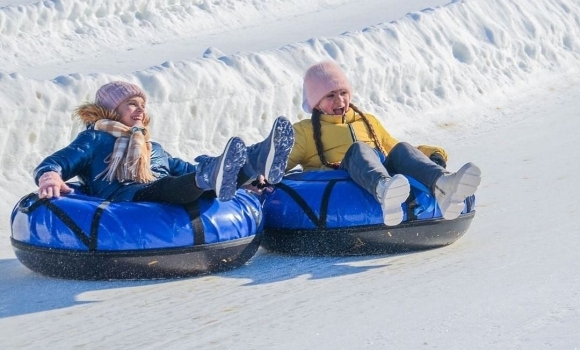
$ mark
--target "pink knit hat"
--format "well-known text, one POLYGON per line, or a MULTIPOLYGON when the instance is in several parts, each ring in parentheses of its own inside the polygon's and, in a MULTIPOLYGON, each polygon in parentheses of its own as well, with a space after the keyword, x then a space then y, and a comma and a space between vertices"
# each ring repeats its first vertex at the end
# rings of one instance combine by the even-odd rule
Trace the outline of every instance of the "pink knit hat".
POLYGON ((142 89, 136 85, 121 81, 114 81, 101 86, 96 93, 95 102, 98 105, 114 111, 122 102, 131 97, 138 96, 142 98, 146 101, 146 96, 142 89))
POLYGON ((305 74, 303 86, 303 102, 302 106, 305 111, 309 113, 312 113, 313 108, 320 102, 325 95, 334 90, 343 89, 347 90, 350 95, 351 93, 351 87, 346 77, 338 65, 332 61, 324 61, 316 64, 309 68, 305 74))

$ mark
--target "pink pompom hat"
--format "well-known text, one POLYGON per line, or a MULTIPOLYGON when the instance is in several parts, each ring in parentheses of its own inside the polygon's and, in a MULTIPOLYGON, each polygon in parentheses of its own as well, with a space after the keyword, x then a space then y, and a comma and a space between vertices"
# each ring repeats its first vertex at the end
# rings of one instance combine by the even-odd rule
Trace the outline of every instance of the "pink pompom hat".
POLYGON ((352 94, 352 89, 344 73, 336 63, 332 61, 322 61, 310 67, 305 74, 303 86, 303 102, 302 106, 304 110, 309 113, 312 113, 313 109, 322 99, 328 93, 339 89, 343 89, 347 90, 349 94, 352 94))

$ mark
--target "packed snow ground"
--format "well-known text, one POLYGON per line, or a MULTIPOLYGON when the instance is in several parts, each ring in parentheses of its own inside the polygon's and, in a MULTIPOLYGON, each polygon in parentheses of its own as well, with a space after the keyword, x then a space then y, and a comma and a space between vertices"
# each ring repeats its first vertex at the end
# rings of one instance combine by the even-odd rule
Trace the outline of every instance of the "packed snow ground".
POLYGON ((0 224, 0 348, 46 348, 321 349, 580 349, 580 308, 578 188, 580 166, 575 151, 580 91, 580 3, 564 0, 422 1, 301 1, 174 1, 14 1, 0 1, 0 134, 0 209, 6 219, 0 224), (30 172, 44 156, 70 142, 81 126, 69 116, 77 104, 92 99, 98 86, 115 78, 141 84, 150 97, 149 108, 153 116, 153 136, 175 155, 190 159, 200 153, 217 153, 231 135, 238 134, 251 143, 265 136, 272 120, 281 113, 295 121, 308 117, 301 109, 301 79, 306 68, 320 59, 334 58, 344 68, 354 87, 354 103, 378 116, 399 140, 443 146, 451 154, 451 170, 470 160, 483 169, 483 181, 477 196, 477 215, 468 233, 449 247, 410 254, 340 258, 285 257, 262 250, 245 266, 225 273, 179 280, 91 282, 51 279, 30 272, 17 261, 10 245, 9 215, 18 198, 34 189, 30 172))

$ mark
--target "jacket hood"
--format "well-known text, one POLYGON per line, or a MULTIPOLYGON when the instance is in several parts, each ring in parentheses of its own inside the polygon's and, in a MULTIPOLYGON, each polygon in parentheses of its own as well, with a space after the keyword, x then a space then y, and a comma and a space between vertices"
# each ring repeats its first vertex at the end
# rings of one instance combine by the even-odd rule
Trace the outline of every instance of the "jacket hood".
MULTIPOLYGON (((121 117, 116 111, 108 109, 99 105, 95 103, 86 103, 81 105, 76 108, 73 115, 78 116, 81 121, 87 128, 92 125, 97 121, 103 119, 107 119, 115 121, 120 121, 121 117)), ((150 118, 149 114, 145 111, 143 123, 145 127, 148 127, 150 122, 150 118)))
POLYGON ((103 119, 107 119, 116 121, 120 121, 120 116, 116 112, 100 106, 94 103, 86 103, 77 107, 74 112, 74 115, 79 117, 79 118, 84 125, 88 127, 93 124, 97 121, 103 119))
POLYGON ((82 123, 87 127, 94 124, 99 120, 103 119, 118 120, 120 119, 119 114, 111 110, 100 106, 95 103, 86 103, 77 107, 74 112, 74 115, 79 117, 82 123))

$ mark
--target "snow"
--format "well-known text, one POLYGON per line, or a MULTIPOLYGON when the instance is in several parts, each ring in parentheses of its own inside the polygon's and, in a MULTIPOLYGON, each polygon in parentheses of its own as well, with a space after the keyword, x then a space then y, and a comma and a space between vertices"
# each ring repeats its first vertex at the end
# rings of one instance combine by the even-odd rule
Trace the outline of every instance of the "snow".
POLYGON ((577 205, 580 166, 576 152, 576 132, 580 127, 580 3, 570 0, 405 1, 401 0, 158 0, 20 1, 0 0, 0 198, 0 209, 5 220, 0 222, 0 349, 42 348, 311 349, 580 349, 579 211, 577 205), (241 135, 249 144, 265 136, 273 119, 282 113, 294 121, 309 117, 301 110, 302 76, 311 63, 334 58, 345 70, 354 88, 354 104, 378 116, 395 138, 417 144, 441 145, 450 153, 450 170, 472 160, 483 169, 483 181, 477 193, 477 214, 468 232, 454 244, 440 249, 406 254, 334 258, 281 256, 261 249, 245 266, 223 273, 175 280, 90 282, 53 279, 30 272, 15 257, 10 242, 10 212, 18 199, 35 188, 30 172, 43 157, 69 143, 82 126, 70 117, 75 105, 92 100, 99 85, 119 78, 140 84, 149 96, 149 111, 153 115, 152 136, 174 155, 190 159, 201 153, 217 154, 231 135, 241 135))

